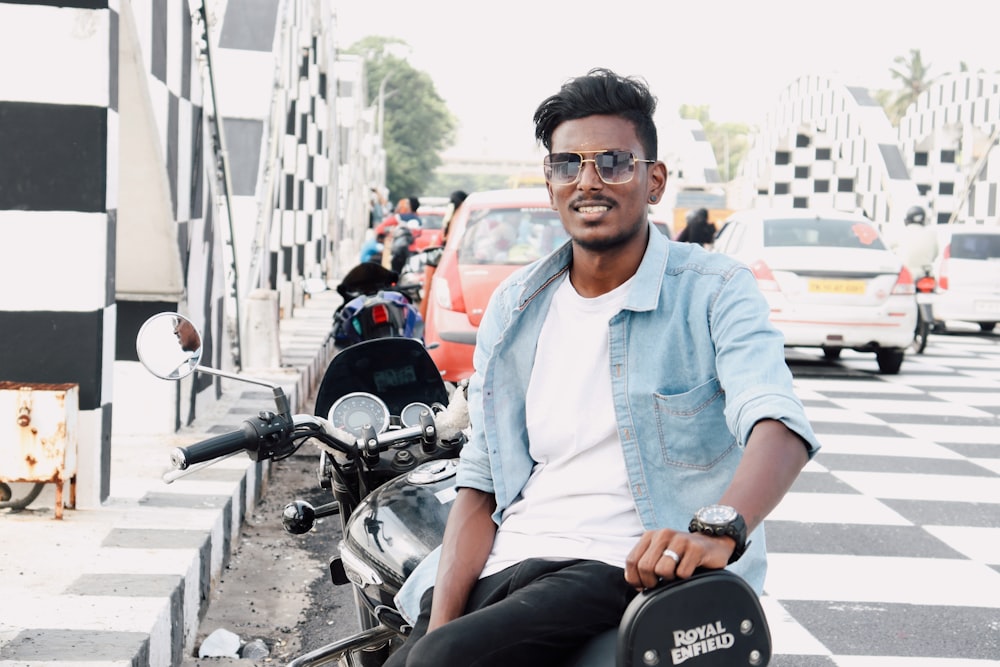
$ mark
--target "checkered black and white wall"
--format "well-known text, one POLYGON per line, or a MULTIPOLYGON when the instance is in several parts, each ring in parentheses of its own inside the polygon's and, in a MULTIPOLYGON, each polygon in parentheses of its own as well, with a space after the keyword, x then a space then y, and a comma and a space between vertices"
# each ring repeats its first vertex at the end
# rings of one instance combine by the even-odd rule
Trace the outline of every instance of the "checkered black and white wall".
POLYGON ((906 208, 914 204, 925 206, 936 223, 1000 224, 997 199, 1000 182, 1000 158, 993 149, 1000 124, 1000 75, 981 73, 964 73, 938 78, 908 111, 897 130, 892 129, 881 108, 864 89, 847 86, 826 77, 806 76, 793 83, 784 92, 756 138, 743 168, 740 206, 769 205, 797 207, 831 207, 848 210, 862 210, 876 221, 893 226, 901 224, 906 208), (972 181, 969 177, 982 155, 987 156, 980 172, 972 181))
POLYGON ((229 369, 237 362, 229 319, 230 278, 240 277, 236 292, 241 300, 257 287, 281 291, 283 314, 291 313, 302 277, 325 276, 329 269, 330 189, 336 186, 329 165, 337 143, 333 115, 327 103, 333 79, 332 13, 325 2, 302 0, 210 0, 206 7, 214 62, 207 69, 198 0, 33 0, 29 2, 0 1, 0 55, 7 64, 0 75, 0 236, 7 240, 0 265, 0 333, 0 380, 34 383, 78 382, 80 401, 78 506, 96 505, 108 496, 112 433, 165 433, 191 421, 220 395, 220 386, 205 375, 176 384, 152 378, 138 363, 134 340, 142 321, 155 312, 174 309, 191 317, 203 332, 206 364, 229 369), (210 110, 217 110, 227 153, 225 180, 217 179, 218 156, 210 110))
POLYGON ((906 209, 919 200, 919 193, 904 164, 895 133, 882 108, 864 89, 850 87, 828 77, 804 76, 786 88, 761 129, 743 166, 743 179, 748 206, 770 206, 804 208, 835 208, 845 210, 861 210, 877 222, 901 221, 906 209))
POLYGON ((117 0, 61 0, 57 2, 0 3, 0 58, 4 63, 0 79, 0 237, 4 240, 0 263, 0 379, 26 383, 77 383, 79 387, 79 440, 88 446, 79 447, 77 505, 96 504, 109 493, 106 471, 110 464, 112 373, 115 351, 115 251, 118 180, 118 67, 119 9, 117 0))
POLYGON ((1000 156, 995 149, 996 135, 1000 122, 1000 75, 981 73, 961 73, 936 79, 907 111, 899 126, 899 142, 903 149, 903 154, 920 191, 926 197, 932 218, 937 223, 955 222, 977 224, 1000 224, 997 199, 998 186, 1000 182, 1000 156), (980 157, 986 155, 986 161, 979 175, 969 180, 980 157))

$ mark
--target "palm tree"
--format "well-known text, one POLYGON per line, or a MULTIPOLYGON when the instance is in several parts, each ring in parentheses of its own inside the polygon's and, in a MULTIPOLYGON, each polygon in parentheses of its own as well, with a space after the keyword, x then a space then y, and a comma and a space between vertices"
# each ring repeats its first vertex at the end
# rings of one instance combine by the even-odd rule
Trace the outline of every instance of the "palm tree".
POLYGON ((890 68, 891 77, 902 85, 899 93, 891 94, 888 101, 887 110, 893 123, 897 124, 908 108, 930 85, 933 79, 929 76, 930 64, 924 64, 920 49, 910 49, 909 58, 902 56, 897 56, 894 60, 895 67, 890 68))

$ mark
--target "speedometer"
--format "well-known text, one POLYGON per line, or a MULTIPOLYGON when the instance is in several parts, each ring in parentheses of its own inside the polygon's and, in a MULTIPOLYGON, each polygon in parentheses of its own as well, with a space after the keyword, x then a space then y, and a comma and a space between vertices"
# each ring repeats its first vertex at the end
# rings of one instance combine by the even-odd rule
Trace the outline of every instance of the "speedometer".
POLYGON ((386 404, 376 396, 365 392, 354 392, 343 396, 333 403, 328 414, 328 418, 335 427, 345 430, 360 438, 363 426, 370 424, 374 429, 376 433, 382 433, 388 429, 390 422, 390 415, 386 404))
POLYGON ((419 402, 412 402, 404 407, 400 415, 400 420, 403 426, 409 427, 419 425, 420 421, 420 414, 425 411, 431 414, 434 414, 430 407, 423 403, 419 402))

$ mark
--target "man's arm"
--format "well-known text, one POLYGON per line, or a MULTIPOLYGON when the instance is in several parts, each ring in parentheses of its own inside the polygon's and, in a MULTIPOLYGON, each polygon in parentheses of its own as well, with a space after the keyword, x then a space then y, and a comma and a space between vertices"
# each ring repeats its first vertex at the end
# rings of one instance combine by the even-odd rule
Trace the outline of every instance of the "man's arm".
POLYGON ((467 487, 459 489, 446 524, 437 576, 434 591, 432 609, 428 628, 429 632, 463 614, 470 592, 480 575, 492 548, 497 526, 491 518, 496 506, 495 497, 491 494, 467 487))
MULTIPOLYGON (((757 422, 751 430, 743 457, 728 488, 718 502, 735 508, 745 519, 749 533, 753 531, 778 504, 790 488, 808 459, 808 451, 802 439, 779 421, 767 419, 757 422)), ((712 537, 701 534, 662 529, 645 532, 626 560, 625 579, 638 589, 654 587, 660 579, 690 578, 696 568, 720 569, 725 567, 735 547, 735 541, 729 537, 712 537), (669 548, 680 556, 679 563, 663 556, 663 551, 669 548)))
POLYGON ((720 499, 720 503, 732 506, 744 517, 749 532, 753 531, 778 504, 790 488, 808 460, 808 450, 800 437, 778 420, 762 420, 755 424, 749 437, 744 455, 727 490, 720 499))

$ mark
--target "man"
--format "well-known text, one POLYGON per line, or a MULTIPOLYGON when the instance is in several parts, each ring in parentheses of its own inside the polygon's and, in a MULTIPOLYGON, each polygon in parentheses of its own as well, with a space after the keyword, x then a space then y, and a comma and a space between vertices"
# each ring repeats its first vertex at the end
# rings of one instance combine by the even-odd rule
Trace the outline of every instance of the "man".
POLYGON ((761 520, 775 507, 818 445, 793 389, 780 334, 768 322, 768 308, 747 268, 697 245, 670 242, 646 220, 647 206, 663 196, 667 167, 656 159, 655 100, 642 81, 597 69, 568 83, 535 110, 536 137, 549 152, 544 167, 550 199, 571 240, 552 254, 516 273, 495 291, 480 325, 468 395, 472 433, 461 454, 455 498, 441 548, 414 571, 397 599, 405 615, 418 616, 412 633, 387 666, 558 665, 572 649, 617 624, 635 592, 666 580, 690 577, 696 568, 731 568, 761 591, 765 567, 761 520), (700 522, 723 521, 728 537, 688 531, 695 513, 717 504, 725 509, 700 511, 700 522))
POLYGON ((930 271, 936 259, 939 249, 935 230, 925 226, 926 220, 926 214, 923 208, 919 206, 911 206, 907 211, 904 218, 904 226, 898 242, 892 248, 896 252, 915 280, 930 271))

